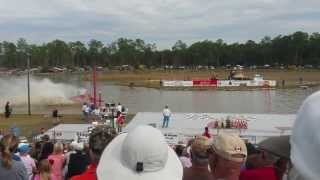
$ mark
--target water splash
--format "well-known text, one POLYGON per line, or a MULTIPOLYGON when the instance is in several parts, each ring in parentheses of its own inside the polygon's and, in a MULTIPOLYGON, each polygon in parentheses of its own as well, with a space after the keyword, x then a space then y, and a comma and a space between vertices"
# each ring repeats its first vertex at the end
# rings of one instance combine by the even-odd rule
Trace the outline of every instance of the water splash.
MULTIPOLYGON (((79 88, 75 86, 69 84, 61 83, 56 83, 47 78, 39 79, 32 77, 30 79, 30 85, 31 105, 56 105, 67 104, 71 104, 74 102, 69 98, 76 95, 79 93, 79 88)), ((27 82, 26 77, 9 77, 11 78, 5 77, 7 78, 0 78, 0 107, 3 107, 6 101, 10 101, 12 105, 18 106, 22 106, 27 104, 27 82)))

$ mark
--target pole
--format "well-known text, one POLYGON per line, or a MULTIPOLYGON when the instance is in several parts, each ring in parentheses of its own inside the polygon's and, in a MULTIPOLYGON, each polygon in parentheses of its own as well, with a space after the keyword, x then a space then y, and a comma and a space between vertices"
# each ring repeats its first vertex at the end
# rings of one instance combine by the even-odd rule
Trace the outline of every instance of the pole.
POLYGON ((96 90, 96 67, 94 64, 93 71, 93 101, 95 108, 97 104, 97 101, 96 103, 97 98, 96 95, 97 97, 96 90))
POLYGON ((29 117, 31 115, 30 100, 30 57, 28 54, 27 57, 28 55, 27 60, 27 81, 28 95, 28 113, 29 117))
POLYGON ((101 107, 102 99, 101 92, 99 90, 99 98, 98 103, 99 101, 99 107, 101 107))

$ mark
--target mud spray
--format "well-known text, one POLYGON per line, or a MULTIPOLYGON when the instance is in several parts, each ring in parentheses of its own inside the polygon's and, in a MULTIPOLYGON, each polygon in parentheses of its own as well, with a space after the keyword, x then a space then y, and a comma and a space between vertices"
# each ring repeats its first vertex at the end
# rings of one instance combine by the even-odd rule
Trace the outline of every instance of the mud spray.
MULTIPOLYGON (((70 97, 77 95, 80 91, 78 87, 72 85, 61 83, 53 83, 50 79, 46 78, 42 79, 37 79, 31 76, 30 81, 30 85, 31 105, 58 105, 71 104, 74 102, 70 100, 70 97)), ((14 77, 10 78, 0 78, 0 107, 3 107, 5 105, 6 101, 10 101, 14 106, 23 106, 27 105, 27 84, 26 77, 14 77)))

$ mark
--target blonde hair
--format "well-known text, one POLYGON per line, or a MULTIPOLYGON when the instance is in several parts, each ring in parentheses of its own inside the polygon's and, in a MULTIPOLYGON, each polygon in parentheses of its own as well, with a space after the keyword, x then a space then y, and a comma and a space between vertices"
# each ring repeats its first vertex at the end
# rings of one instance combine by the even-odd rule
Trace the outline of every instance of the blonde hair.
POLYGON ((39 166, 39 175, 41 180, 51 180, 51 174, 50 176, 51 171, 51 167, 48 160, 47 159, 43 159, 45 160, 40 161, 39 166))
POLYGON ((54 145, 53 154, 59 154, 63 152, 63 144, 61 143, 55 143, 54 145))
POLYGON ((19 141, 18 138, 10 134, 8 134, 1 139, 0 146, 2 160, 2 164, 5 168, 10 169, 12 166, 12 155, 16 150, 18 146, 19 141))

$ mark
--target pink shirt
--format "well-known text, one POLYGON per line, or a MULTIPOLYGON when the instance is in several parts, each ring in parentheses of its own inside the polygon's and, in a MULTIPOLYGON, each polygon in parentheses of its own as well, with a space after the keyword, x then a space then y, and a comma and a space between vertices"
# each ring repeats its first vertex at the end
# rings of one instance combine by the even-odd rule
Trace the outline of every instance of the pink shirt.
POLYGON ((53 164, 51 164, 51 172, 53 176, 54 176, 56 180, 63 180, 63 169, 65 161, 65 159, 63 155, 62 154, 58 154, 56 155, 50 155, 48 158, 49 162, 53 161, 53 164))
POLYGON ((31 180, 33 176, 33 169, 37 168, 36 167, 34 159, 33 159, 28 155, 24 156, 18 156, 22 159, 21 160, 23 163, 27 171, 28 177, 29 175, 29 180, 31 180))

